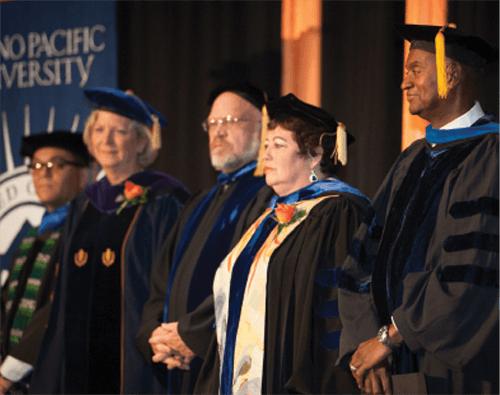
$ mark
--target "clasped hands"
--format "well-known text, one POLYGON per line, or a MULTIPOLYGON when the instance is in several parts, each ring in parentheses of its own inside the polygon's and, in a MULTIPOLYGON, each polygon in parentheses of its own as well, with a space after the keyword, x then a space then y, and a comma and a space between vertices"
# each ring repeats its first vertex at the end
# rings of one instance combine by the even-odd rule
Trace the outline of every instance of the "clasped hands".
MULTIPOLYGON (((375 337, 359 344, 351 359, 349 366, 352 374, 359 388, 363 393, 370 394, 392 394, 392 390, 391 379, 389 371, 389 363, 388 359, 392 352, 391 348, 383 344, 375 337)), ((392 324, 388 332, 398 345, 402 340, 401 336, 392 324)))
POLYGON ((176 368, 184 370, 189 370, 189 364, 195 355, 191 349, 187 346, 179 335, 178 330, 178 322, 173 322, 169 323, 163 323, 153 331, 148 341, 154 354, 152 358, 153 362, 160 363, 164 363, 169 370, 176 368))

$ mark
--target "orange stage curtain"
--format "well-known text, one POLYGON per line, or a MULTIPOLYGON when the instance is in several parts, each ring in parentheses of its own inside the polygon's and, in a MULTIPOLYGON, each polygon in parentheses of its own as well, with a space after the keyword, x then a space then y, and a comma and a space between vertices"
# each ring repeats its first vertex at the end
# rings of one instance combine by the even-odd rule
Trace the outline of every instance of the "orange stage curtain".
MULTIPOLYGON (((443 25, 447 23, 447 13, 448 7, 447 0, 406 0, 405 23, 412 24, 443 25)), ((403 93, 402 134, 402 149, 404 149, 417 139, 424 137, 425 133, 425 128, 428 123, 422 119, 409 113, 408 104, 403 93)), ((405 61, 407 56, 409 48, 409 43, 405 41, 405 61)))
POLYGON ((282 25, 281 29, 282 51, 282 84, 281 88, 282 94, 292 92, 306 102, 321 106, 321 39, 322 9, 321 0, 282 0, 282 25))

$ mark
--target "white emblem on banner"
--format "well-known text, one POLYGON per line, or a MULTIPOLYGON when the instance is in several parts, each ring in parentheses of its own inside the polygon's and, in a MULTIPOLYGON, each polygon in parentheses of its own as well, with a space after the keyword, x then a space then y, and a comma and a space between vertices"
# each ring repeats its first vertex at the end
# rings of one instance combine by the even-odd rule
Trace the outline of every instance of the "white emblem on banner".
MULTIPOLYGON (((25 164, 15 167, 13 157, 9 132, 7 114, 2 111, 2 137, 7 171, 0 175, 0 235, 0 255, 5 254, 18 233, 26 221, 34 226, 38 225, 43 214, 44 210, 40 204, 36 195, 30 174, 25 164)), ((29 135, 29 120, 25 119, 25 135, 29 135)), ((29 117, 29 109, 25 108, 24 115, 29 117)))

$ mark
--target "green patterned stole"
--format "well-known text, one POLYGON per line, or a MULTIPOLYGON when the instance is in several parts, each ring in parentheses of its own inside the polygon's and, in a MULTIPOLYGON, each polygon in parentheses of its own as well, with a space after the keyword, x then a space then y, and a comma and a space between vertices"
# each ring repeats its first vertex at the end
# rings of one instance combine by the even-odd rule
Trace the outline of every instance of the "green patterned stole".
POLYGON ((19 303, 13 319, 9 335, 10 347, 18 344, 23 334, 24 330, 30 321, 36 308, 36 304, 41 283, 44 278, 46 271, 60 235, 59 230, 51 231, 43 243, 35 258, 29 274, 28 275, 25 288, 19 293, 18 287, 21 274, 25 270, 25 265, 37 239, 37 228, 31 228, 21 242, 10 276, 7 294, 6 309, 6 315, 10 315, 13 304, 18 297, 19 303))

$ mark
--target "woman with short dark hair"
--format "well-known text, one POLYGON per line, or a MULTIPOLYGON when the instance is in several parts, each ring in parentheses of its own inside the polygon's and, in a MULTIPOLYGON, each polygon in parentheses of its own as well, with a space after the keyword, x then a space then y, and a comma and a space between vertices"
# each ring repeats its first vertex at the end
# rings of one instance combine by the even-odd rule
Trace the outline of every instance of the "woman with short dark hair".
POLYGON ((334 366, 341 326, 337 308, 337 280, 340 276, 339 268, 347 254, 351 238, 369 205, 368 199, 358 190, 333 177, 337 161, 345 158, 346 135, 340 136, 339 126, 333 117, 321 109, 308 104, 290 94, 268 104, 270 120, 265 141, 264 168, 266 183, 276 192, 268 208, 250 227, 219 267, 213 284, 217 347, 217 351, 208 354, 197 387, 198 392, 227 394, 284 393, 356 393, 356 387, 348 372, 334 366))

